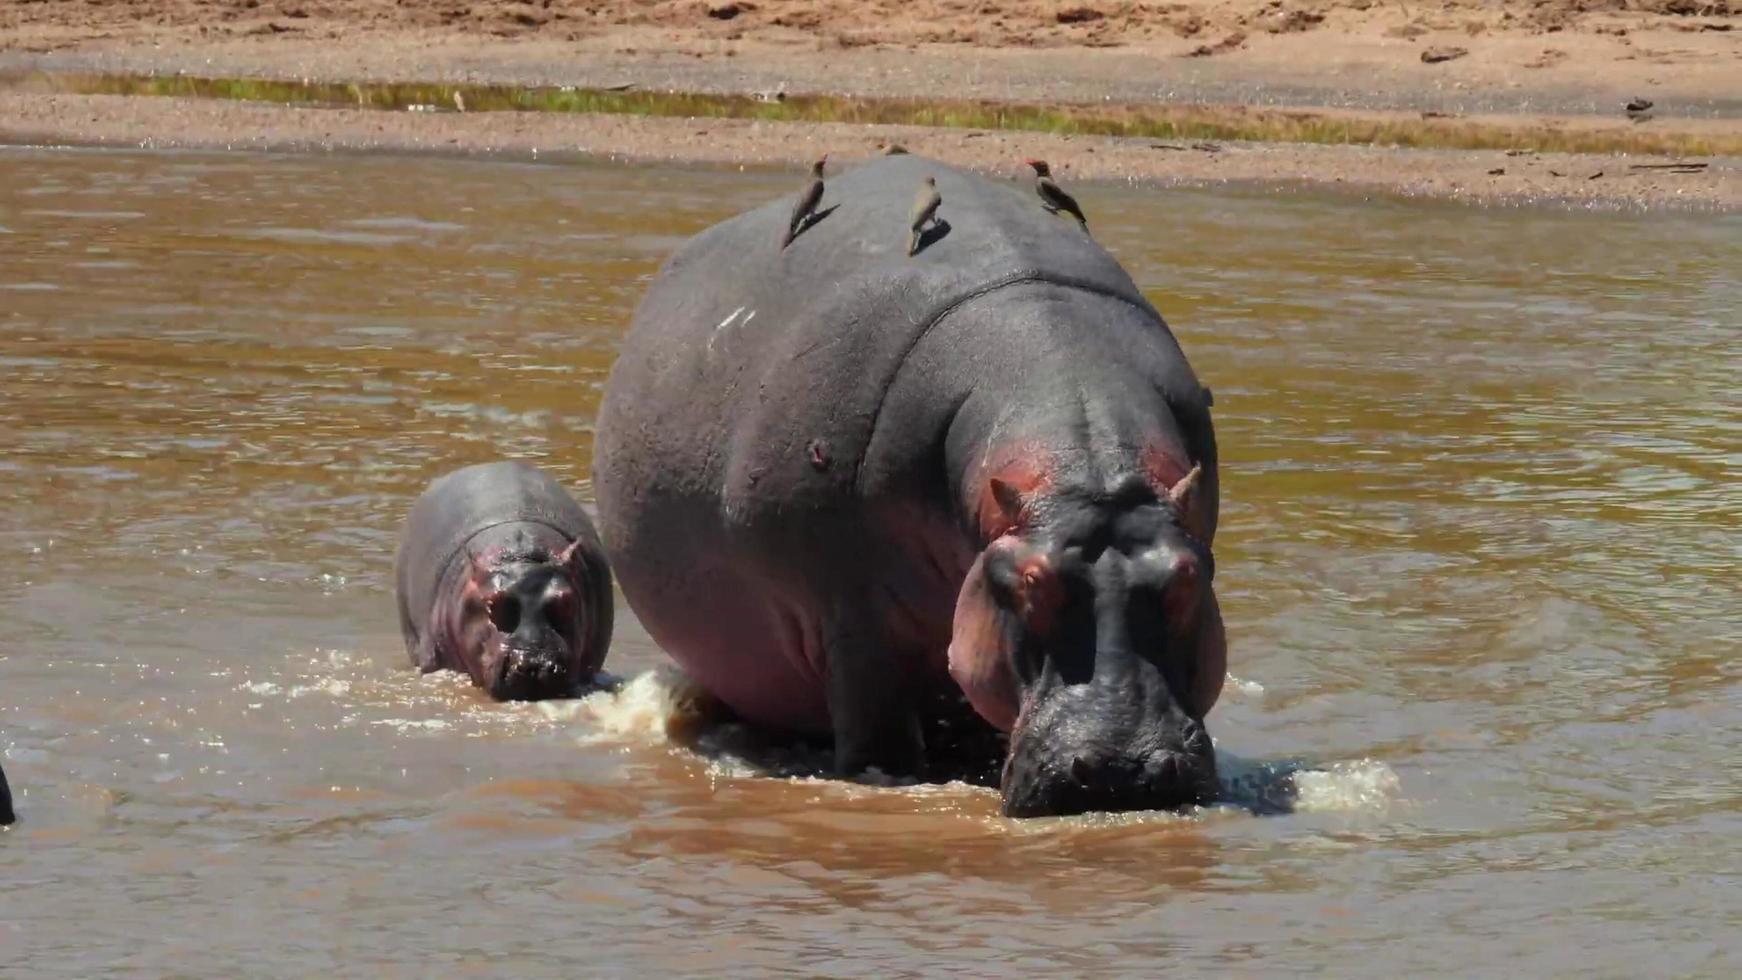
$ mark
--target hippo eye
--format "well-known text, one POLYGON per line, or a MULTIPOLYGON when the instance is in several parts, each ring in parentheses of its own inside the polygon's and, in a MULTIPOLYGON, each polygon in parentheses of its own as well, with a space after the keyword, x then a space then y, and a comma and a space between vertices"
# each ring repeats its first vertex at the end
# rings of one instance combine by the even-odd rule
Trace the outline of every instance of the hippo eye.
POLYGON ((1034 559, 1023 564, 1020 577, 1018 609, 1029 629, 1044 635, 1052 632, 1058 626, 1058 617, 1064 602, 1064 585, 1044 560, 1034 559))
POLYGON ((575 597, 573 592, 565 587, 548 592, 543 603, 544 616, 549 624, 560 633, 568 634, 575 620, 575 597))
POLYGON ((1013 557, 1002 551, 988 553, 984 565, 984 574, 989 593, 997 604, 1008 609, 1013 608, 1017 605, 1021 582, 1021 574, 1013 557))
POLYGON ((518 628, 521 612, 519 599, 511 593, 500 591, 491 594, 486 601, 486 611, 493 626, 502 633, 513 633, 518 628))

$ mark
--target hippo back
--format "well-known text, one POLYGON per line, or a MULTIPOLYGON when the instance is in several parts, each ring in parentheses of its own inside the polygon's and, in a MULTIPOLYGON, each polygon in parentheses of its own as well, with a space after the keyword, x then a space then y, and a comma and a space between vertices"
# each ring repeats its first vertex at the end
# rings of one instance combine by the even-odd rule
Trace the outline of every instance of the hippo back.
POLYGON ((828 504, 852 493, 893 378, 928 332, 955 308, 1000 289, 1021 284, 1054 284, 1111 298, 1152 324, 1171 346, 1165 326, 1124 270, 1075 223, 1046 212, 1030 189, 1003 185, 916 155, 882 157, 828 181, 818 220, 783 251, 778 244, 793 202, 779 200, 709 228, 670 258, 639 307, 608 389, 597 454, 601 505, 609 531, 617 499, 674 491, 686 496, 718 494, 728 512, 742 510, 772 486, 783 507, 828 504), (943 202, 936 215, 942 224, 915 256, 907 256, 911 208, 927 175, 934 177, 943 202), (826 472, 817 472, 823 453, 830 459, 826 472))

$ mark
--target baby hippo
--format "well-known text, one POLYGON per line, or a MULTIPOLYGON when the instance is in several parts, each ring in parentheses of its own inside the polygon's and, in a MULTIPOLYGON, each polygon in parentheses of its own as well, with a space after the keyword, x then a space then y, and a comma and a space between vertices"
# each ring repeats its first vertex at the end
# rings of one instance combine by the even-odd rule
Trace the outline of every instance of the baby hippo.
POLYGON ((612 576, 594 525, 576 501, 554 480, 530 464, 498 462, 467 467, 435 480, 414 504, 402 534, 396 560, 397 601, 402 632, 412 662, 426 673, 440 669, 463 671, 497 700, 532 700, 573 696, 593 685, 606 657, 613 626, 612 576))

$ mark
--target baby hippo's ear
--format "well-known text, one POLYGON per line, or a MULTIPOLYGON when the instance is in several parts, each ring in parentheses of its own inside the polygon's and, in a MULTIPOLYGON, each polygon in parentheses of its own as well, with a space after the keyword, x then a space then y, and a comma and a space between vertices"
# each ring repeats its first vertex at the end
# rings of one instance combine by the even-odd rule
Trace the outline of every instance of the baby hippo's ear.
POLYGON ((582 539, 578 537, 556 556, 555 561, 560 566, 567 567, 574 563, 577 558, 581 555, 582 539))
POLYGON ((490 583, 491 571, 482 559, 476 554, 467 549, 466 554, 468 574, 471 584, 478 589, 487 589, 490 583))

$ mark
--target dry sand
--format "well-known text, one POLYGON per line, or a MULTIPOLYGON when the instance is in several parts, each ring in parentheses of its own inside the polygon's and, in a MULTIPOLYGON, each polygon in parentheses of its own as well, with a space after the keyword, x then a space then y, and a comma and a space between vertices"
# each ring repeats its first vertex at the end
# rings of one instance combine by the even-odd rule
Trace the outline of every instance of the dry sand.
POLYGON ((392 113, 368 110, 291 110, 275 106, 206 100, 109 96, 0 96, 0 133, 15 142, 100 144, 128 147, 499 153, 556 158, 571 154, 630 160, 766 165, 797 164, 826 152, 842 166, 898 144, 914 152, 996 174, 1027 174, 1018 161, 1025 155, 1047 158, 1064 179, 1126 179, 1167 184, 1244 184, 1328 186, 1367 193, 1443 197, 1491 204, 1557 202, 1591 206, 1662 206, 1729 211, 1742 206, 1742 167, 1725 160, 1694 174, 1673 174, 1664 163, 1591 155, 1453 151, 1405 151, 1353 146, 1165 141, 921 127, 775 123, 739 120, 516 113, 392 113))
MULTIPOLYGON (((745 0, 545 0, 535 3, 465 0, 117 0, 101 3, 0 1, 0 70, 126 71, 331 80, 405 80, 636 86, 649 89, 724 92, 804 92, 1036 101, 1308 106, 1352 113, 1428 111, 1528 123, 1742 133, 1742 13, 1732 0, 1437 0, 1431 3, 1363 0, 1235 0, 1164 3, 1014 0, 745 0), (1621 108, 1635 96, 1653 100, 1653 119, 1635 124, 1621 108), (1424 50, 1467 50, 1450 61, 1424 63, 1424 50)), ((376 113, 12 93, 0 100, 0 138, 47 142, 576 152, 628 158, 795 164, 822 147, 849 156, 892 140, 954 161, 997 170, 1019 153, 1045 154, 1071 177, 1321 184, 1485 200, 1555 200, 1739 208, 1738 161, 1713 159, 1704 170, 1671 173, 1660 158, 1589 157, 1229 143, 1214 151, 1143 141, 948 130, 636 118, 376 113)))

